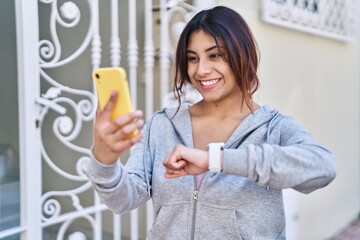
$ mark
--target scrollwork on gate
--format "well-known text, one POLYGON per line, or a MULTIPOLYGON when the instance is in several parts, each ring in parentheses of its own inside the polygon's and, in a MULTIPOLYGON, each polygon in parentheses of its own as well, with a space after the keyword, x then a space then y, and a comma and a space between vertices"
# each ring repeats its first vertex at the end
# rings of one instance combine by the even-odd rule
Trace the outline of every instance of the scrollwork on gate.
MULTIPOLYGON (((42 94, 40 98, 35 101, 42 106, 38 123, 42 138, 40 142, 41 146, 41 152, 43 160, 54 173, 70 181, 77 182, 77 186, 72 189, 44 192, 41 198, 41 203, 43 212, 42 217, 43 225, 48 226, 54 223, 62 223, 56 239, 64 239, 65 233, 74 220, 80 216, 75 215, 71 216, 71 212, 81 211, 85 208, 81 202, 79 194, 83 193, 90 189, 91 185, 84 173, 85 166, 89 158, 90 152, 89 147, 78 146, 75 141, 79 136, 85 122, 91 122, 94 117, 96 103, 96 99, 93 92, 66 85, 56 79, 52 74, 52 70, 71 64, 74 60, 81 56, 87 50, 92 47, 93 61, 100 62, 101 41, 93 26, 94 21, 98 20, 91 15, 99 9, 96 1, 90 0, 86 1, 88 9, 89 21, 87 24, 87 31, 82 41, 76 49, 70 54, 63 56, 63 47, 58 32, 59 28, 64 28, 68 29, 78 27, 82 14, 77 2, 73 1, 62 2, 55 0, 39 0, 39 3, 46 4, 42 7, 48 7, 50 12, 49 27, 49 37, 39 40, 40 72, 41 78, 48 87, 46 93, 42 94), (66 161, 75 161, 76 165, 75 173, 69 172, 56 164, 47 150, 44 137, 42 133, 45 119, 51 110, 57 115, 52 122, 52 131, 56 139, 67 148, 76 153, 74 159, 66 159, 66 161), (61 200, 63 198, 70 199, 73 210, 66 213, 63 212, 61 200)), ((87 219, 94 231, 98 231, 96 229, 95 218, 90 214, 94 213, 83 212, 81 217, 87 219)), ((77 239, 79 232, 78 235, 74 234, 68 239, 77 239)))

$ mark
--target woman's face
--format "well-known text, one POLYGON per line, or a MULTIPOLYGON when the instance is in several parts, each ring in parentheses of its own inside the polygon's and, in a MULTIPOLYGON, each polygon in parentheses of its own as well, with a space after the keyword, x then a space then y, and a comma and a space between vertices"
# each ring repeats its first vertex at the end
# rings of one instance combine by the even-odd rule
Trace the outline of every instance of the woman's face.
POLYGON ((225 49, 221 48, 221 42, 219 49, 217 46, 214 38, 202 30, 193 32, 190 36, 187 48, 187 72, 192 84, 200 93, 205 101, 214 102, 218 102, 233 97, 241 97, 241 92, 239 87, 236 82, 234 74, 228 62, 225 61, 227 53, 225 49))

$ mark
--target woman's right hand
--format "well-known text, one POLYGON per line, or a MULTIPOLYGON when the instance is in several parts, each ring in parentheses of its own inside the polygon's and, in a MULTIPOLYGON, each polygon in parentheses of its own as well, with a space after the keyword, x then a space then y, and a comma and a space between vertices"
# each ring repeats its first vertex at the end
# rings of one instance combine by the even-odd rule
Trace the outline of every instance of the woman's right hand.
POLYGON ((142 119, 143 115, 142 111, 137 111, 118 117, 114 121, 110 121, 111 114, 118 96, 117 92, 113 92, 108 102, 102 112, 98 106, 96 113, 96 117, 93 128, 93 154, 97 160, 104 164, 112 164, 118 160, 120 155, 142 139, 144 134, 141 130, 144 123, 142 119), (130 138, 126 137, 137 128, 139 133, 135 136, 130 138))

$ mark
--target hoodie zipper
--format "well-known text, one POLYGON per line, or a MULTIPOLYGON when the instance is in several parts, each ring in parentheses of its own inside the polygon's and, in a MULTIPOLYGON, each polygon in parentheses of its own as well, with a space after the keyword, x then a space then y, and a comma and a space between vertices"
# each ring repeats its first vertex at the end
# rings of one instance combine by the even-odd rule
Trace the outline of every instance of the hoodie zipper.
POLYGON ((192 222, 191 235, 191 239, 193 240, 195 236, 195 230, 196 214, 197 208, 198 196, 199 192, 196 188, 193 194, 193 207, 192 222))
MULTIPOLYGON (((198 198, 199 190, 197 187, 196 182, 196 177, 194 177, 194 183, 195 187, 194 189, 192 201, 193 201, 193 206, 192 219, 191 236, 191 240, 194 240, 195 234, 195 229, 196 215, 198 198)), ((175 131, 178 135, 182 143, 186 146, 185 141, 182 136, 173 122, 174 121, 170 121, 173 126, 175 131)))
MULTIPOLYGON (((194 176, 195 182, 195 187, 193 195, 193 208, 192 219, 191 236, 191 240, 194 240, 195 236, 195 228, 196 218, 197 204, 198 200, 199 190, 196 186, 196 179, 194 176)), ((259 123, 254 127, 244 134, 236 141, 228 147, 230 148, 237 143, 239 144, 238 140, 239 141, 240 139, 240 144, 240 146, 242 142, 241 138, 244 138, 244 141, 248 136, 246 135, 249 135, 258 128, 264 124, 271 121, 275 116, 273 113, 272 115, 267 118, 269 119, 264 120, 259 123)), ((170 122, 173 126, 175 131, 179 137, 181 141, 184 145, 186 145, 183 137, 178 130, 178 129, 172 120, 169 117, 170 122)))

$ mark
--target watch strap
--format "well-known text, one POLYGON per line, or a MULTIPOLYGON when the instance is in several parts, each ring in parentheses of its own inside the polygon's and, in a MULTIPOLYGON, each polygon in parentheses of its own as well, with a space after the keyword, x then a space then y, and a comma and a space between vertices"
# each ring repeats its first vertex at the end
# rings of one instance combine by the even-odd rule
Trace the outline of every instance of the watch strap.
POLYGON ((224 143, 209 143, 208 145, 209 171, 217 172, 221 172, 222 170, 221 157, 222 159, 222 152, 224 148, 224 143))

